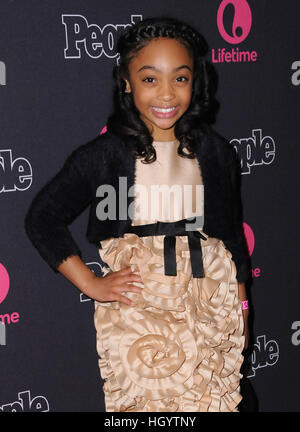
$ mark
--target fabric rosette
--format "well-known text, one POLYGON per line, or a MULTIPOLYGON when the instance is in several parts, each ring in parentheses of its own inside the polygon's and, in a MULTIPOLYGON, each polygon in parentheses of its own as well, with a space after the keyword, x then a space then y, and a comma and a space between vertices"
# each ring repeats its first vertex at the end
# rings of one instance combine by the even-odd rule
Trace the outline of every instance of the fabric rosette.
MULTIPOLYGON (((114 312, 100 307, 98 311, 99 315, 95 322, 98 333, 98 353, 103 358, 101 366, 104 379, 113 376, 122 391, 131 398, 138 397, 143 397, 148 400, 156 400, 180 395, 193 386, 193 374, 197 361, 197 348, 195 337, 186 324, 180 323, 171 323, 148 316, 147 311, 133 312, 136 319, 121 319, 114 323, 114 312), (109 351, 109 358, 104 358, 109 351)), ((131 308, 127 308, 129 318, 129 312, 131 308)))

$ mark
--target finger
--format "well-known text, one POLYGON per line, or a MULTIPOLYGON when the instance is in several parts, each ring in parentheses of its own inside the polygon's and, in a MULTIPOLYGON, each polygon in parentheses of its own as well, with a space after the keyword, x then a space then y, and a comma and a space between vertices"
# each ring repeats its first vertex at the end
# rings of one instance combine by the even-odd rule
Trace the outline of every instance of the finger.
POLYGON ((136 265, 130 265, 119 271, 119 274, 133 274, 139 272, 139 267, 136 265))
POLYGON ((117 272, 115 273, 118 273, 120 275, 126 275, 131 273, 131 266, 127 266, 117 272))
POLYGON ((143 289, 142 287, 137 287, 136 285, 130 284, 125 284, 118 289, 122 292, 133 292, 140 293, 144 290, 143 289))
POLYGON ((120 295, 116 295, 116 300, 127 305, 131 306, 133 303, 134 302, 127 297, 123 295, 119 294, 120 295))
POLYGON ((133 282, 143 282, 143 281, 140 275, 134 274, 131 274, 127 275, 121 277, 120 283, 124 283, 122 284, 133 282))

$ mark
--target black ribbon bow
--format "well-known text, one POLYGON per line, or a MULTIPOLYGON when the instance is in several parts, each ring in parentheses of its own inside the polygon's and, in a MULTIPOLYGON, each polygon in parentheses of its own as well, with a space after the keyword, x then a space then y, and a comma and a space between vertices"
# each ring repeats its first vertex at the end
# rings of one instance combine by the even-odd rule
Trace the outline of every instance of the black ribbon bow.
POLYGON ((165 275, 173 276, 177 276, 176 255, 176 236, 187 236, 190 252, 192 273, 194 278, 200 278, 204 277, 201 241, 200 239, 207 240, 207 239, 203 234, 196 230, 186 230, 184 225, 193 223, 188 218, 173 222, 163 222, 159 221, 152 224, 131 226, 127 232, 131 232, 140 236, 165 235, 164 242, 164 257, 165 275))

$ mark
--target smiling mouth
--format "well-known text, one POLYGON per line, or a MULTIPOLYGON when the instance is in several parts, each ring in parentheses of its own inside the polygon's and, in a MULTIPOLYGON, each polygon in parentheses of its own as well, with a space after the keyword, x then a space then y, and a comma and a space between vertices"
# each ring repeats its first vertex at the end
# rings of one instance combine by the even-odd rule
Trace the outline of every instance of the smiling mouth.
POLYGON ((153 106, 151 106, 151 111, 155 117, 162 119, 166 119, 171 118, 177 114, 180 108, 179 105, 171 107, 165 108, 164 108, 153 106))
POLYGON ((165 108, 161 108, 153 106, 152 105, 151 109, 160 113, 169 113, 173 111, 178 107, 174 106, 176 107, 165 108))

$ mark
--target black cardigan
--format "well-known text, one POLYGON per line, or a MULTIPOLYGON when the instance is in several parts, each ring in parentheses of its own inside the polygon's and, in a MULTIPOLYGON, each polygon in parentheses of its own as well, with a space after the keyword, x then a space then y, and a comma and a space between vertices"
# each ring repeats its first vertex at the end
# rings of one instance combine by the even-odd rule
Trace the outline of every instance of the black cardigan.
MULTIPOLYGON (((59 172, 40 190, 31 203, 25 218, 25 230, 29 238, 41 256, 57 274, 57 268, 67 257, 75 255, 82 257, 81 251, 67 227, 90 205, 88 224, 86 235, 89 242, 101 247, 100 241, 112 237, 121 237, 132 223, 127 213, 127 218, 119 218, 118 197, 119 177, 127 177, 127 192, 135 181, 135 156, 128 151, 119 137, 107 132, 76 148, 66 160, 59 172), (96 209, 101 199, 96 196, 97 187, 106 184, 112 185, 117 192, 117 220, 99 220, 96 215, 96 209)), ((250 262, 242 225, 242 208, 240 190, 240 163, 234 147, 209 126, 207 133, 196 146, 196 153, 204 184, 204 221, 203 230, 207 235, 221 239, 231 253, 237 269, 237 280, 244 283, 250 275, 250 262)), ((134 199, 128 195, 128 207, 134 199)))

